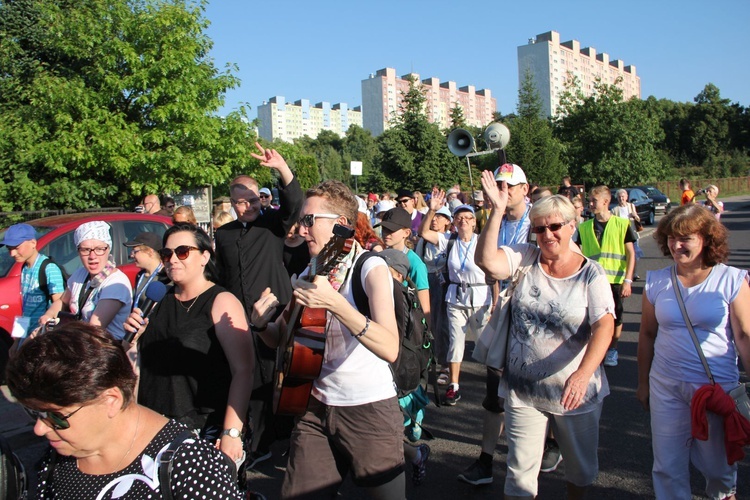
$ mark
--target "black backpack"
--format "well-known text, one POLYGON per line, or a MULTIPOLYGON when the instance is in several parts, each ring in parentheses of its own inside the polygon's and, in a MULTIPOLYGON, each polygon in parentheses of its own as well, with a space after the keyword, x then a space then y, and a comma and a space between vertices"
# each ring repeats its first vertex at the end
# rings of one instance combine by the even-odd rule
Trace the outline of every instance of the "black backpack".
MULTIPOLYGON (((406 396, 421 386, 427 384, 430 368, 434 369, 433 337, 418 299, 413 288, 404 286, 394 279, 394 295, 395 313, 400 339, 400 346, 398 358, 395 362, 390 364, 398 391, 399 398, 406 396)), ((367 252, 358 259, 352 271, 352 292, 358 311, 370 318, 369 302, 361 278, 362 266, 367 259, 379 256, 374 252, 367 252)))
POLYGON ((69 275, 61 265, 57 264, 51 256, 49 256, 41 263, 38 276, 39 286, 40 290, 44 293, 47 299, 48 303, 52 303, 52 297, 49 290, 46 268, 52 263, 60 269, 63 279, 63 287, 66 286, 69 275))
POLYGON ((13 451, 5 437, 0 434, 0 498, 10 500, 25 499, 27 494, 27 481, 25 471, 22 463, 13 451))

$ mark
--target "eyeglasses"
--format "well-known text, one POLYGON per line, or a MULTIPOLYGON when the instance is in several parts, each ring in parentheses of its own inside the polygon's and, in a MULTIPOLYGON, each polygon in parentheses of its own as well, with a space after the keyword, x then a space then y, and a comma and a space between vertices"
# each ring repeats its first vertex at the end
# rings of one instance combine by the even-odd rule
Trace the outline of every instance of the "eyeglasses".
POLYGON ((463 216, 461 217, 456 217, 454 220, 457 222, 465 221, 469 221, 474 219, 474 217, 468 216, 463 216))
POLYGON ((530 227, 530 231, 535 234, 542 234, 548 229, 553 233, 558 231, 568 223, 566 222, 562 222, 560 223, 553 223, 548 225, 536 226, 530 227))
POLYGON ((338 219, 341 215, 326 213, 322 214, 308 214, 300 218, 298 221, 301 226, 309 228, 315 224, 315 219, 319 218, 328 219, 338 219))
POLYGON ((89 256, 91 252, 98 256, 102 256, 106 253, 109 248, 108 246, 103 246, 105 247, 87 248, 83 247, 79 247, 78 250, 79 254, 83 256, 89 256))
POLYGON ((259 197, 262 198, 270 198, 270 195, 262 194, 260 194, 259 197))
POLYGON ((246 201, 248 200, 235 200, 230 198, 231 203, 239 206, 242 205, 246 206, 246 207, 251 205, 257 200, 246 201))
POLYGON ((403 204, 405 204, 412 200, 412 198, 406 198, 398 200, 398 203, 403 204))
POLYGON ((70 426, 68 419, 85 406, 83 405, 67 415, 64 415, 58 412, 50 411, 39 411, 28 408, 24 406, 23 407, 27 414, 34 420, 41 420, 48 426, 56 430, 64 430, 69 428, 70 426))
POLYGON ((136 256, 135 255, 139 252, 144 251, 144 249, 142 248, 135 247, 130 249, 130 255, 136 256))
POLYGON ((171 260, 173 254, 177 256, 178 259, 182 261, 186 260, 191 250, 202 251, 197 247, 185 245, 181 245, 174 249, 168 248, 163 248, 158 251, 162 261, 166 263, 171 260))

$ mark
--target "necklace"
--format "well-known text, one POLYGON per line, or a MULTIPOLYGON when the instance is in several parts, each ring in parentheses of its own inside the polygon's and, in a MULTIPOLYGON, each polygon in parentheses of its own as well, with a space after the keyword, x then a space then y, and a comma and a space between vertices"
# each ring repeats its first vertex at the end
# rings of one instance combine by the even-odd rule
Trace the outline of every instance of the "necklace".
POLYGON ((135 431, 129 447, 124 456, 120 460, 114 469, 112 473, 116 473, 119 470, 120 466, 131 451, 134 445, 136 438, 139 425, 140 413, 140 408, 138 408, 138 412, 135 431))
POLYGON ((182 301, 178 299, 177 302, 180 306, 186 310, 186 314, 189 314, 190 311, 195 304, 197 300, 208 288, 206 288, 197 295, 192 301, 189 306, 186 307, 182 302, 182 301))

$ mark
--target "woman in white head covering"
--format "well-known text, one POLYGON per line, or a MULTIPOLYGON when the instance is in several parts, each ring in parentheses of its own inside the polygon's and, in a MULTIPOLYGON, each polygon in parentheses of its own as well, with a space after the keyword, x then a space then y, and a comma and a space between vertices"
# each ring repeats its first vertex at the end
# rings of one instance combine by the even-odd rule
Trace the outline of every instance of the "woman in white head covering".
POLYGON ((74 240, 83 266, 75 271, 68 280, 66 289, 60 300, 54 302, 40 320, 40 324, 44 324, 58 315, 62 311, 70 312, 82 321, 104 328, 118 340, 124 336, 123 324, 130 312, 132 301, 132 289, 129 279, 122 271, 118 270, 114 262, 110 257, 112 242, 109 225, 102 221, 92 221, 79 225, 74 234, 74 240))

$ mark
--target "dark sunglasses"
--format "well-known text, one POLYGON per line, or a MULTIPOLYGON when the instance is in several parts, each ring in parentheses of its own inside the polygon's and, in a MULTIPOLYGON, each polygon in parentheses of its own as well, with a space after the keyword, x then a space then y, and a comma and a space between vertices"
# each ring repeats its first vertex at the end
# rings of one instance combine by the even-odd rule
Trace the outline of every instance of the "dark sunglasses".
POLYGON ((558 231, 568 223, 564 222, 562 223, 553 223, 548 225, 536 226, 530 227, 530 231, 535 234, 542 234, 548 229, 553 233, 558 231))
POLYGON ((64 430, 69 428, 70 426, 68 419, 85 406, 82 406, 67 415, 64 415, 58 412, 50 411, 37 411, 23 406, 24 409, 29 416, 36 421, 37 420, 41 420, 48 426, 56 430, 64 430))
POLYGON ((270 195, 262 194, 261 195, 260 193, 259 198, 270 198, 270 195))
POLYGON ((159 254, 163 262, 167 262, 171 260, 173 254, 175 254, 179 260, 186 260, 191 250, 201 251, 197 247, 185 245, 181 245, 174 249, 168 248, 163 248, 159 250, 159 254))
POLYGON ((412 200, 411 198, 404 198, 397 201, 399 202, 397 203, 404 204, 412 200))

